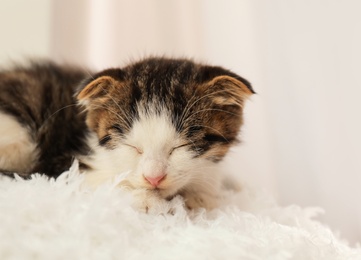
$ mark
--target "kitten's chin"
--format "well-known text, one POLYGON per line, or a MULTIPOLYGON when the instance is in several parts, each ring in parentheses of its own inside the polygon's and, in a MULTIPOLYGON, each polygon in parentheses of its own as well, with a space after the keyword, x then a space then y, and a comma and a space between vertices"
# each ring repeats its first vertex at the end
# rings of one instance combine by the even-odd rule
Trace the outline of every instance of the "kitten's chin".
POLYGON ((156 192, 164 199, 169 199, 173 198, 177 193, 178 195, 178 193, 180 189, 173 188, 171 189, 164 189, 158 188, 156 189, 152 189, 156 192))
POLYGON ((130 184, 131 188, 135 190, 145 190, 158 194, 161 198, 166 199, 174 197, 177 193, 178 194, 182 187, 178 187, 170 186, 165 187, 162 185, 161 185, 158 187, 152 187, 151 185, 147 185, 146 183, 142 185, 130 184))

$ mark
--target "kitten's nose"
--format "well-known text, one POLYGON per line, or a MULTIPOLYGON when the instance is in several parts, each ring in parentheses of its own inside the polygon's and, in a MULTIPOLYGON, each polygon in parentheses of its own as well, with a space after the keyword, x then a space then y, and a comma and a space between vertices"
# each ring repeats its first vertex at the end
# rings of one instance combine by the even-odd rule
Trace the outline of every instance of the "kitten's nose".
POLYGON ((164 179, 165 175, 163 175, 156 177, 152 177, 144 176, 147 181, 153 186, 155 187, 159 185, 160 182, 164 179))

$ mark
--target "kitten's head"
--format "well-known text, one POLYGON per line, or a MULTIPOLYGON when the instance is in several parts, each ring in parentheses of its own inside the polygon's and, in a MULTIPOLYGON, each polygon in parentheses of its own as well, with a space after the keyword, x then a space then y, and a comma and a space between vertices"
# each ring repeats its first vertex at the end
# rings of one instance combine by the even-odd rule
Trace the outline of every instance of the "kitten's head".
POLYGON ((98 73, 94 77, 84 84, 77 97, 80 103, 85 106, 87 113, 87 125, 96 134, 98 142, 94 158, 107 174, 114 175, 126 171, 130 171, 128 182, 135 188, 157 189, 164 197, 171 196, 192 182, 196 182, 207 176, 211 166, 223 158, 232 144, 236 143, 238 133, 243 120, 242 111, 246 98, 254 92, 246 80, 231 72, 219 67, 206 66, 194 63, 188 60, 181 60, 158 58, 151 58, 128 66, 122 69, 111 69, 98 73))

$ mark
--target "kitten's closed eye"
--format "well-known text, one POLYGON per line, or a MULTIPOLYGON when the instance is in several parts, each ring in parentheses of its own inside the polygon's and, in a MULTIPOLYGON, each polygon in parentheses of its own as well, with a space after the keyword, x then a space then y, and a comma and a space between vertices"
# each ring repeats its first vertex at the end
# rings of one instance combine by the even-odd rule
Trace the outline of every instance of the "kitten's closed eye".
POLYGON ((104 146, 108 144, 112 139, 111 135, 105 135, 105 136, 99 139, 99 144, 100 146, 104 146))
POLYGON ((144 151, 140 148, 136 146, 126 143, 123 143, 124 145, 130 147, 135 150, 139 155, 140 153, 140 155, 144 153, 144 151))
POLYGON ((210 134, 206 134, 203 138, 205 141, 212 142, 226 143, 230 143, 230 142, 235 140, 231 139, 233 140, 229 140, 229 137, 228 139, 222 135, 210 134))
MULTIPOLYGON (((140 148, 134 145, 132 145, 128 143, 123 143, 123 145, 125 145, 129 147, 130 147, 136 151, 137 151, 137 153, 141 155, 142 154, 144 153, 143 149, 140 148)), ((169 155, 172 155, 173 152, 178 149, 183 147, 191 145, 191 143, 187 143, 177 146, 173 147, 169 152, 169 155)))
POLYGON ((177 146, 174 147, 170 150, 169 155, 170 155, 176 150, 183 147, 191 145, 193 143, 187 143, 177 146))
POLYGON ((99 138, 99 145, 107 147, 111 149, 114 149, 115 144, 111 145, 110 144, 111 141, 119 139, 119 137, 123 137, 124 133, 124 132, 120 125, 116 124, 113 125, 107 128, 107 134, 99 138))

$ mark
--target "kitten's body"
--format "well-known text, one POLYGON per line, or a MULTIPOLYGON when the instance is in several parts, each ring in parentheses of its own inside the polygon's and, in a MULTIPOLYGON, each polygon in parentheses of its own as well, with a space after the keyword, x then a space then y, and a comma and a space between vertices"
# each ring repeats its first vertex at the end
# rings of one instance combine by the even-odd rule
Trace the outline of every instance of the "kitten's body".
POLYGON ((35 172, 39 172, 56 177, 70 166, 74 157, 79 159, 88 184, 95 186, 114 177, 119 173, 130 172, 122 185, 133 191, 139 198, 140 207, 147 208, 155 201, 170 198, 177 194, 183 195, 189 207, 201 207, 211 208, 215 206, 215 197, 220 183, 217 164, 236 140, 239 129, 242 123, 242 111, 245 98, 253 92, 248 82, 235 74, 221 68, 199 65, 187 60, 152 58, 132 64, 122 69, 110 69, 88 77, 84 71, 74 68, 61 67, 51 63, 34 64, 30 66, 0 73, 0 120, 4 123, 0 124, 0 171, 19 172, 25 176, 35 172))
POLYGON ((12 70, 0 72, 0 119, 4 119, 0 125, 0 170, 14 171, 25 175, 35 172, 39 172, 56 177, 65 170, 69 168, 75 154, 86 153, 88 149, 84 141, 86 135, 85 114, 80 113, 81 109, 75 105, 74 93, 81 80, 87 77, 86 72, 73 68, 61 67, 51 63, 33 63, 27 67, 20 67, 12 70), (9 156, 20 155, 19 158, 8 159, 9 156), (16 137, 20 135, 20 140, 16 137), (28 158, 23 161, 23 157, 28 158))

